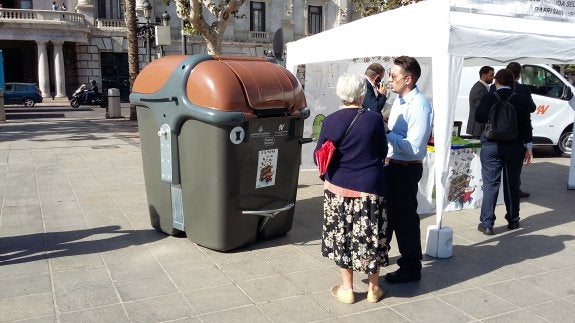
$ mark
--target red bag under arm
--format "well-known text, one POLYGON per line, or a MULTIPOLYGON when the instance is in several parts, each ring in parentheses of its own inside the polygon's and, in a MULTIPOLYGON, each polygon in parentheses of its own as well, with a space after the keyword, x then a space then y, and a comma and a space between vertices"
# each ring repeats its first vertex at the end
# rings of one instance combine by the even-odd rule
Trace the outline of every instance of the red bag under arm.
POLYGON ((326 173, 336 148, 332 141, 326 140, 322 145, 315 153, 315 157, 318 168, 320 175, 324 175, 326 173))

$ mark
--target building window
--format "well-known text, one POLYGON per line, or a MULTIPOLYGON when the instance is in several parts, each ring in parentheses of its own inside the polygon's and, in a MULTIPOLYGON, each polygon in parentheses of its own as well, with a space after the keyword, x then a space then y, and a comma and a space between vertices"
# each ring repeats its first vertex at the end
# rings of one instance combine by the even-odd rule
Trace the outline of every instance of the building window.
POLYGON ((260 2, 250 1, 250 31, 257 31, 262 32, 266 31, 265 20, 265 2, 260 2))
POLYGON ((312 5, 308 6, 308 30, 309 34, 316 34, 322 32, 322 24, 323 26, 322 17, 322 7, 320 6, 310 6, 312 5))
POLYGON ((98 18, 109 19, 123 19, 124 0, 98 0, 98 18))
POLYGON ((20 3, 20 9, 32 9, 32 5, 31 0, 21 0, 20 3))

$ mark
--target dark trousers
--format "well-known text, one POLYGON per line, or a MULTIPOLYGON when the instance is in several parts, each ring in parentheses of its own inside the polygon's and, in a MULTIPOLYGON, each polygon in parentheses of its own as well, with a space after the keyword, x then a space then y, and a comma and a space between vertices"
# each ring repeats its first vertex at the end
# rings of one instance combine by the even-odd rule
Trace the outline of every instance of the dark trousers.
POLYGON ((483 190, 483 198, 481 207, 480 220, 484 227, 493 227, 496 218, 495 211, 501 180, 503 177, 503 188, 506 211, 505 219, 510 223, 519 221, 519 195, 520 175, 523 161, 525 154, 525 147, 520 143, 507 143, 485 142, 481 145, 480 158, 482 168, 483 190))
POLYGON ((410 164, 404 165, 392 163, 387 166, 387 173, 389 181, 389 190, 387 198, 388 225, 387 232, 388 241, 391 241, 394 231, 401 256, 397 262, 401 269, 410 272, 420 272, 422 255, 420 232, 420 219, 416 209, 418 205, 417 200, 418 184, 422 176, 423 170, 423 164, 410 164))

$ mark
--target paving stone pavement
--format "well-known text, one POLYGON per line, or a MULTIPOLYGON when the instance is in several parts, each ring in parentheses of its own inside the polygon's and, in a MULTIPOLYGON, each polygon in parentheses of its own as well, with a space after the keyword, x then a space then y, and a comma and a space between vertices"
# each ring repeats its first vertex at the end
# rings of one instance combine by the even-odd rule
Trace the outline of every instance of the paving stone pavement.
MULTIPOLYGON (((575 191, 566 190, 569 160, 554 156, 547 150, 537 150, 535 163, 524 168, 522 188, 533 195, 521 202, 521 229, 506 232, 503 207, 498 205, 496 235, 488 237, 477 231, 478 209, 445 213, 443 223, 454 229, 453 256, 447 260, 424 256, 423 276, 421 282, 396 285, 380 282, 387 296, 376 305, 366 301, 366 275, 355 274, 356 304, 341 304, 329 294, 329 288, 339 282, 339 269, 320 254, 322 215, 322 185, 313 171, 300 171, 295 217, 292 230, 284 236, 256 243, 228 253, 221 253, 198 246, 186 238, 168 236, 151 229, 145 192, 137 124, 126 119, 104 119, 104 109, 90 108, 74 110, 64 106, 44 105, 31 109, 7 107, 8 122, 0 124, 0 322, 382 322, 572 322, 575 311, 575 191)), ((422 246, 425 242, 426 227, 435 223, 434 215, 422 215, 422 246)), ((392 264, 397 258, 397 248, 394 244, 391 251, 392 264)), ((397 268, 395 264, 382 269, 382 275, 397 268)), ((123 108, 122 115, 128 116, 127 108, 123 108)))

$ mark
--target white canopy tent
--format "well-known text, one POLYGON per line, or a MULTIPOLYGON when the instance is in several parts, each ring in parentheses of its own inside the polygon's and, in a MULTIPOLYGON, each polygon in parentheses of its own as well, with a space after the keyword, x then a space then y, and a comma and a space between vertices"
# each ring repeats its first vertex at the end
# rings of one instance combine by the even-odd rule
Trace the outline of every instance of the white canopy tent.
MULTIPOLYGON (((364 18, 288 44, 286 67, 295 74, 297 65, 376 56, 396 56, 431 57, 433 91, 436 195, 436 228, 441 229, 442 213, 445 196, 445 187, 455 105, 462 65, 499 65, 504 62, 515 61, 521 62, 566 64, 575 62, 575 23, 548 20, 538 17, 517 18, 510 14, 504 15, 484 14, 477 10, 457 10, 451 5, 462 0, 428 0, 364 18)), ((533 1, 507 1, 531 6, 533 1)))

